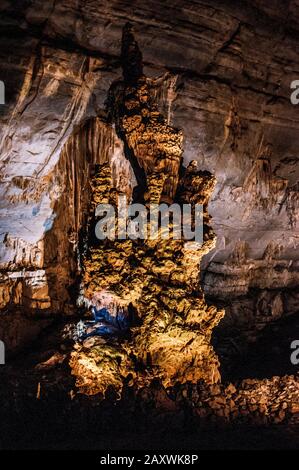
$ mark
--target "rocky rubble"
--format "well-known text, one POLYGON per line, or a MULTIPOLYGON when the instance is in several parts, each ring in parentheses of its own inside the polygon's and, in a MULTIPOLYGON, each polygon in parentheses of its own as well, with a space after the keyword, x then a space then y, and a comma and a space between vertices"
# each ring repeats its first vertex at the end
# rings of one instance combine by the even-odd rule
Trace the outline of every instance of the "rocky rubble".
POLYGON ((299 418, 299 381, 298 376, 293 375, 260 380, 254 379, 245 379, 240 383, 235 385, 231 383, 227 385, 219 384, 208 387, 199 384, 196 390, 192 393, 192 403, 194 403, 194 413, 201 418, 206 418, 213 419, 217 417, 227 421, 238 421, 261 425, 270 424, 277 424, 286 421, 293 423, 297 423, 299 418))

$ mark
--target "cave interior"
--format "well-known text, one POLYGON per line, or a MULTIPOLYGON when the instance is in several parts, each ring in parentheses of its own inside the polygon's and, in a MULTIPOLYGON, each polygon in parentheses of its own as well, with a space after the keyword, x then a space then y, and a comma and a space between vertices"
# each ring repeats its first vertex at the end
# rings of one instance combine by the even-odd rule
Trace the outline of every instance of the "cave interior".
POLYGON ((299 359, 292 350, 299 347, 299 251, 298 108, 290 102, 291 86, 299 69, 299 0, 289 0, 286 12, 281 2, 242 2, 202 0, 133 2, 112 0, 75 1, 0 1, 0 80, 3 85, 0 99, 0 397, 0 448, 156 448, 203 448, 298 448, 299 415, 299 359), (191 240, 184 229, 177 238, 175 215, 164 220, 160 215, 156 237, 140 237, 140 225, 149 233, 151 217, 159 203, 165 209, 190 207, 190 232, 196 233, 196 207, 201 207, 201 243, 191 240), (125 223, 136 236, 118 236, 124 228, 118 218, 112 237, 98 207, 108 207, 120 214, 123 201, 143 211, 144 218, 134 224, 134 210, 125 223), (99 226, 110 236, 99 239, 99 226))

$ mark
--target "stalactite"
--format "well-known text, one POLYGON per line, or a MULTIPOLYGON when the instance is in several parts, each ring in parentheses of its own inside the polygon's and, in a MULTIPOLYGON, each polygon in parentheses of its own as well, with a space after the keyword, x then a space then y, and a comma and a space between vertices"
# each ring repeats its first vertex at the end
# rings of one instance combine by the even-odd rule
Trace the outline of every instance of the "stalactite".
POLYGON ((297 183, 297 184, 290 188, 288 188, 286 196, 286 210, 289 220, 289 226, 292 228, 296 228, 298 222, 299 216, 299 183, 297 183))
POLYGON ((287 187, 288 181, 274 176, 271 165, 271 150, 266 146, 262 146, 243 185, 243 198, 249 198, 250 199, 247 210, 244 215, 244 219, 249 216, 253 209, 261 209, 268 212, 275 206, 282 201, 284 195, 287 187))

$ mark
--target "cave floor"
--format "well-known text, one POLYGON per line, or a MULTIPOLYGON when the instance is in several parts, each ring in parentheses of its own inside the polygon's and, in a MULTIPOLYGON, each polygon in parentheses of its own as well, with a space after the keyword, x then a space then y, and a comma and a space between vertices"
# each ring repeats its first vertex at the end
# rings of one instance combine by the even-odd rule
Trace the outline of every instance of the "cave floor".
MULTIPOLYGON (((213 449, 299 449, 299 422, 298 415, 292 415, 292 419, 275 424, 261 422, 257 425, 244 421, 231 422, 209 416, 208 419, 199 419, 194 414, 192 399, 186 386, 187 392, 177 392, 179 406, 171 412, 167 406, 167 399, 157 388, 140 397, 129 387, 125 389, 121 400, 116 401, 112 390, 107 394, 105 400, 101 401, 96 396, 88 397, 76 393, 75 380, 71 375, 67 359, 71 346, 68 342, 61 343, 61 334, 64 324, 59 322, 44 331, 30 349, 8 360, 8 365, 0 368, 0 394, 2 406, 0 412, 0 449, 48 449, 149 450, 194 449, 198 450, 213 449)), ((224 378, 232 381, 237 385, 243 377, 265 378, 274 375, 295 374, 294 370, 284 368, 289 366, 284 356, 279 353, 280 345, 284 345, 293 327, 293 318, 282 325, 271 326, 254 346, 249 349, 246 357, 240 357, 238 365, 224 378), (265 357, 265 361, 257 361, 262 353, 265 357), (277 328, 273 343, 273 328, 277 328)))

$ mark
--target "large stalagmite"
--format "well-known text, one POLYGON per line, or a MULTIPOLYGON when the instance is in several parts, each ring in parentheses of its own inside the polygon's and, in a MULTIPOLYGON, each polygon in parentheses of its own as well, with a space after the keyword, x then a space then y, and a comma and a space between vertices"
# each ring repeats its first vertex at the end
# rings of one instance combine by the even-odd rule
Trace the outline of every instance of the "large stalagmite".
POLYGON ((215 184, 215 178, 208 172, 199 171, 194 161, 185 169, 182 163, 182 132, 170 126, 155 104, 152 89, 152 81, 143 74, 141 53, 135 40, 130 25, 126 25, 123 32, 122 51, 123 80, 113 83, 108 96, 108 118, 124 144, 125 155, 134 170, 137 184, 133 191, 128 171, 123 176, 121 185, 114 179, 111 158, 95 159, 102 162, 95 167, 91 183, 92 202, 90 208, 88 246, 83 262, 82 291, 83 297, 95 310, 108 312, 111 321, 115 326, 120 312, 126 314, 130 328, 121 335, 94 335, 76 344, 70 363, 80 391, 87 394, 104 393, 111 384, 119 393, 126 378, 138 386, 150 383, 153 378, 159 378, 165 387, 172 386, 176 383, 197 382, 200 378, 212 384, 220 379, 218 359, 210 343, 212 331, 224 313, 206 304, 199 282, 199 268, 201 259, 215 244, 215 235, 209 224, 207 205, 215 184), (180 204, 203 205, 203 243, 199 244, 182 239, 164 239, 160 228, 157 239, 133 240, 98 240, 93 236, 96 219, 94 215, 95 207, 102 203, 117 206, 124 193, 134 202, 145 203, 148 209, 152 203, 180 204))

